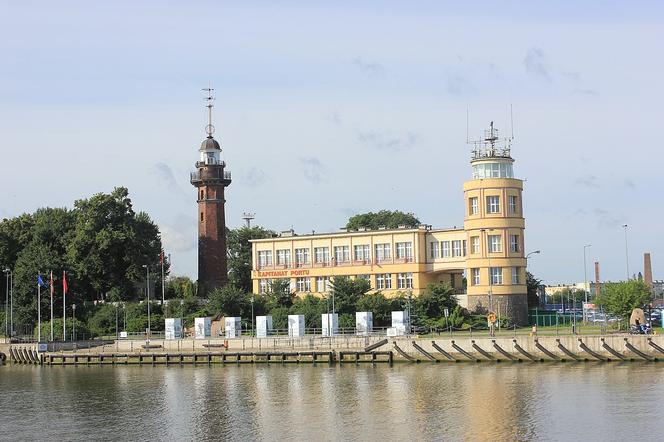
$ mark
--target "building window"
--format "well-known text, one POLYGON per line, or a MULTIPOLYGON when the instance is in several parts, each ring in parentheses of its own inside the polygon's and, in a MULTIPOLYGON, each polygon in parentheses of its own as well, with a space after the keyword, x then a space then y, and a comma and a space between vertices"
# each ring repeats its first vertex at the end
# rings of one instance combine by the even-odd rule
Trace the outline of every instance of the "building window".
POLYGON ((349 252, 349 246, 335 246, 334 249, 335 255, 335 259, 337 263, 349 262, 350 261, 349 252))
POLYGON ((518 212, 517 205, 518 197, 516 196, 510 195, 509 197, 508 206, 509 214, 517 214, 518 212))
POLYGON ((480 252, 480 240, 479 236, 474 236, 470 238, 471 244, 471 253, 474 254, 479 254, 480 252))
POLYGON ((299 267, 310 263, 309 249, 307 248, 298 248, 300 249, 295 249, 295 262, 297 267, 299 267))
POLYGON ((496 285, 503 285, 502 268, 498 267, 497 267, 490 267, 491 284, 496 285))
POLYGON ((500 197, 498 196, 488 196, 486 197, 487 205, 487 213, 494 214, 500 213, 500 197))
POLYGON ((330 278, 328 277, 316 277, 316 292, 320 293, 324 293, 329 291, 330 287, 330 278))
POLYGON ((202 222, 204 218, 204 216, 203 212, 201 212, 200 217, 200 221, 202 222))
POLYGON ((475 268, 471 269, 471 275, 472 279, 471 280, 472 285, 476 286, 480 285, 480 269, 478 268, 475 268))
POLYGON ((478 197, 472 197, 470 198, 469 199, 469 214, 472 215, 477 215, 478 213, 478 197))
POLYGON ((463 256, 467 256, 467 242, 468 241, 464 240, 462 242, 462 250, 463 256))
POLYGON ((488 235, 489 247, 489 252, 492 253, 498 253, 502 251, 501 235, 488 235))
POLYGON ((442 241, 441 243, 442 257, 445 258, 450 257, 451 254, 450 241, 442 241))
POLYGON ((392 287, 392 281, 391 274, 377 274, 376 277, 376 289, 391 289, 392 287))
POLYGON ((259 262, 259 266, 262 267, 271 266, 272 264, 272 252, 273 251, 270 250, 266 251, 259 251, 258 254, 259 262))
POLYGON ((452 255, 453 257, 457 257, 461 256, 462 248, 461 240, 453 240, 452 243, 452 255))
POLYGON ((302 278, 297 278, 296 287, 297 285, 297 291, 300 292, 308 292, 311 290, 310 279, 309 277, 300 277, 302 278))
POLYGON ((260 279, 259 282, 260 293, 269 293, 271 289, 272 285, 272 279, 260 279))
POLYGON ((409 260, 412 259, 412 242, 397 242, 396 245, 396 258, 409 260))
POLYGON ((435 259, 439 257, 439 242, 437 241, 435 241, 430 243, 430 255, 432 259, 435 259))
POLYGON ((391 246, 388 242, 383 244, 375 244, 375 257, 377 262, 387 261, 391 259, 391 246))
POLYGON ((281 249, 276 251, 277 261, 277 265, 284 266, 290 266, 291 262, 291 251, 287 249, 281 249))
POLYGON ((323 264, 329 263, 330 259, 330 256, 329 247, 316 247, 318 248, 314 248, 315 260, 316 263, 325 263, 323 264))
POLYGON ((511 274, 512 272, 512 283, 513 285, 517 285, 520 284, 519 269, 519 267, 512 267, 511 274))
POLYGON ((357 261, 370 261, 371 258, 370 253, 370 245, 366 244, 364 245, 355 245, 354 248, 354 260, 357 261))
POLYGON ((413 274, 409 272, 410 273, 399 273, 398 276, 398 289, 411 289, 413 286, 413 274))
POLYGON ((510 252, 514 253, 518 253, 520 251, 519 242, 519 235, 509 235, 510 241, 510 252))
POLYGON ((358 279, 363 279, 370 282, 371 280, 370 275, 366 274, 362 274, 364 275, 356 275, 355 278, 358 279))

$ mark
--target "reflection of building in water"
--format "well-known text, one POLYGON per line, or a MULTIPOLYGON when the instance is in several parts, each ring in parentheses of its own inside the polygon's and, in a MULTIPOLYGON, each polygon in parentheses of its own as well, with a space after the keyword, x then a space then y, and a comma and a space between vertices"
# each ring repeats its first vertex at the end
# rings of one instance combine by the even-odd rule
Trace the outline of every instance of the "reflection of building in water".
POLYGON ((401 292, 421 293, 430 282, 446 282, 459 291, 461 304, 477 311, 498 310, 520 322, 527 321, 526 259, 524 253, 524 221, 522 199, 523 180, 514 178, 512 157, 510 151, 510 139, 500 140, 492 124, 482 139, 476 143, 471 156, 472 179, 463 184, 464 194, 465 218, 463 228, 434 229, 427 225, 417 226, 402 226, 396 229, 361 230, 319 234, 296 235, 291 229, 276 238, 252 240, 252 268, 253 292, 258 293, 267 292, 274 279, 285 279, 289 281, 291 289, 301 295, 308 293, 324 294, 329 290, 331 278, 342 276, 367 279, 374 290, 379 290, 388 296, 401 292), (467 280, 467 293, 462 292, 464 272, 467 280))

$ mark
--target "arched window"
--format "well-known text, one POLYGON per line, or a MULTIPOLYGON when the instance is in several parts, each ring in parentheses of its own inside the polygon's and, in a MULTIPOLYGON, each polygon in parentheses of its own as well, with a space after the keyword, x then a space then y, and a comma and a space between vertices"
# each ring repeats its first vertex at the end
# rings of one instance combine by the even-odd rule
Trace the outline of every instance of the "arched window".
POLYGON ((204 218, 203 212, 201 212, 200 217, 200 221, 202 222, 204 218))

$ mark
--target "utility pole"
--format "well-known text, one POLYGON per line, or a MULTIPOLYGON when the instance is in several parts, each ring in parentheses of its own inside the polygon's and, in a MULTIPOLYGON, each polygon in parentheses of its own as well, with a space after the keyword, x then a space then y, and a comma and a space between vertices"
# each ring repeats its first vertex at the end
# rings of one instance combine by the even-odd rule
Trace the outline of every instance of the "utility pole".
POLYGON ((629 266, 628 251, 627 230, 628 226, 629 225, 625 224, 622 227, 624 228, 625 246, 626 269, 626 275, 627 277, 626 281, 629 281, 630 278, 629 273, 629 266))

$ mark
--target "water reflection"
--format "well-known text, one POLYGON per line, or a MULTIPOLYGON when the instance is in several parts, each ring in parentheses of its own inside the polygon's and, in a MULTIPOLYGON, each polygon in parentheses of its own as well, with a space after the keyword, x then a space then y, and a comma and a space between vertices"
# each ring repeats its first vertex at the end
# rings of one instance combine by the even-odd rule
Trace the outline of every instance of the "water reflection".
POLYGON ((180 439, 295 440, 510 440, 621 439, 646 435, 645 439, 659 438, 658 421, 664 401, 664 375, 661 364, 632 363, 626 364, 470 364, 372 365, 275 365, 136 367, 33 367, 11 366, 0 367, 0 412, 3 417, 3 434, 18 436, 13 439, 42 439, 47 433, 49 438, 69 440, 176 440, 180 439))

